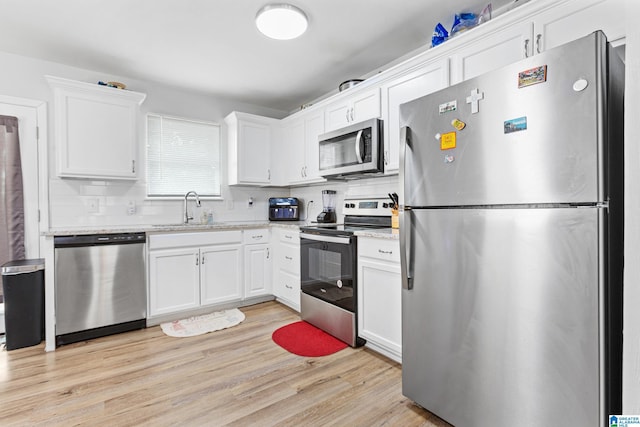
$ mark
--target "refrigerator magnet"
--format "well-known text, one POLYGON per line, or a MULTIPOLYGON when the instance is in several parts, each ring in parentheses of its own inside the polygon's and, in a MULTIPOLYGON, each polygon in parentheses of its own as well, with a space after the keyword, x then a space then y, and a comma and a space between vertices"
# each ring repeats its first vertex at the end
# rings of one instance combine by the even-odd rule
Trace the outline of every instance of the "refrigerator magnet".
POLYGON ((537 67, 533 68, 518 73, 518 88, 526 87, 540 83, 546 82, 547 78, 547 65, 537 67))
POLYGON ((463 130, 466 126, 466 123, 456 118, 457 119, 452 120, 451 123, 452 126, 459 131, 463 130))
POLYGON ((456 148, 456 132, 451 132, 443 134, 442 133, 440 140, 440 149, 443 150, 447 150, 456 148))
POLYGON ((507 134, 527 130, 527 116, 521 117, 504 121, 504 134, 507 134))
POLYGON ((439 105, 439 114, 443 114, 457 110, 457 100, 453 100, 439 105))

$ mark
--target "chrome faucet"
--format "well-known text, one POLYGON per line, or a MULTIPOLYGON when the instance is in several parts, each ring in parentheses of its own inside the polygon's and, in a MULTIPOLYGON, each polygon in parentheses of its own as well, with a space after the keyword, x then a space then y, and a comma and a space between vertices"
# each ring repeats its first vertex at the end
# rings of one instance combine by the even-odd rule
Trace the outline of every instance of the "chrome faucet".
POLYGON ((200 207, 201 203, 198 194, 194 191, 190 191, 185 194, 184 199, 184 224, 188 224, 190 219, 191 220, 195 218, 189 215, 187 208, 187 202, 189 195, 191 195, 195 196, 195 203, 196 207, 200 207))

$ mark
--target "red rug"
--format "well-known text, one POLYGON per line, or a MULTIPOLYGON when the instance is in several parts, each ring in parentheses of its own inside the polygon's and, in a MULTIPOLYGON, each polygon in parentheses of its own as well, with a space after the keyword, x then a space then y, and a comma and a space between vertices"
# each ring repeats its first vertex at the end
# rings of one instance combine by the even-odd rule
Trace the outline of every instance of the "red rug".
POLYGON ((296 355, 308 357, 316 357, 329 355, 334 353, 347 347, 347 344, 330 335, 318 328, 304 321, 299 321, 280 328, 273 332, 272 337, 274 342, 286 350, 296 355))

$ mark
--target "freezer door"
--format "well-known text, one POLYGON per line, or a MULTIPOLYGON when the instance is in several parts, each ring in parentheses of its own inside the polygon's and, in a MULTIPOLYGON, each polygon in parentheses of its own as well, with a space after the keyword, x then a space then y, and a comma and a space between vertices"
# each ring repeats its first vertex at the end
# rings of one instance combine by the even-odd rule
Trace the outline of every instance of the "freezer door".
POLYGON ((457 427, 493 427, 502 425, 539 426, 556 426, 559 420, 571 420, 571 425, 596 427, 602 425, 600 409, 601 389, 599 358, 599 301, 601 268, 600 229, 602 210, 598 208, 550 209, 457 209, 413 210, 409 212, 412 235, 409 256, 414 272, 413 289, 402 291, 403 333, 403 394, 457 427))
POLYGON ((509 66, 404 104, 400 108, 400 126, 409 127, 404 173, 406 185, 403 203, 409 206, 441 206, 556 203, 593 203, 604 199, 603 173, 605 130, 603 119, 606 86, 602 83, 606 70, 605 39, 600 32, 509 66))

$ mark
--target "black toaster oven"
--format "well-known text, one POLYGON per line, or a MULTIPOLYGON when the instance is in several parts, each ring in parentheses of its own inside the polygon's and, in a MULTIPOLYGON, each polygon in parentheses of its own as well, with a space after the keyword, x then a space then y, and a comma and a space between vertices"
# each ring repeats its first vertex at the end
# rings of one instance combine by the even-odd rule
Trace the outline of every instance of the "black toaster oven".
POLYGON ((269 198, 269 221, 299 221, 299 199, 290 197, 284 198, 269 198))

